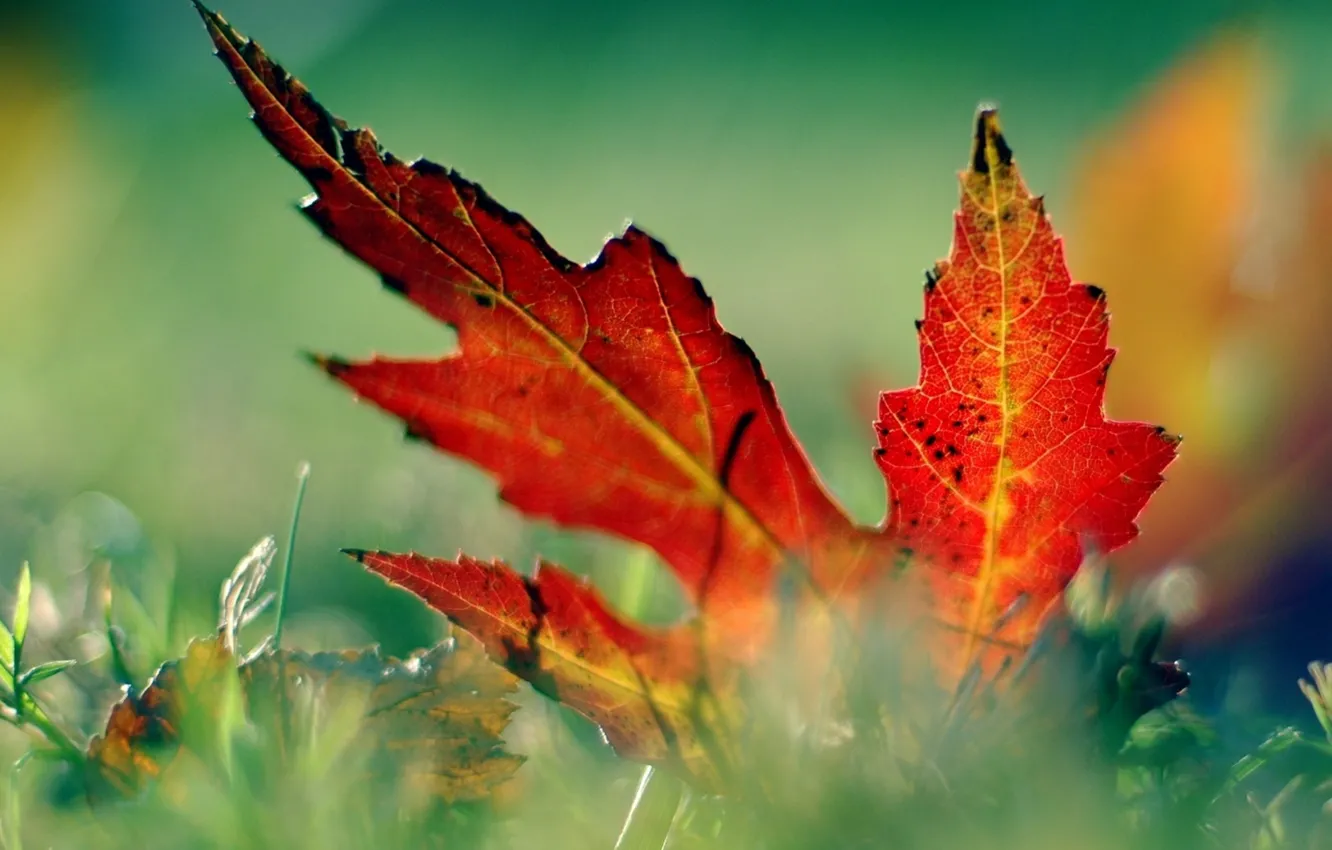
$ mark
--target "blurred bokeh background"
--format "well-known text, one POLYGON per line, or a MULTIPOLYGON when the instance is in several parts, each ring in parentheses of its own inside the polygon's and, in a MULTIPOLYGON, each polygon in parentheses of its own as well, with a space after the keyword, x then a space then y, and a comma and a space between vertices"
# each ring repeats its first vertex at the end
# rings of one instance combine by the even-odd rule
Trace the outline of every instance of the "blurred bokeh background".
MULTIPOLYGON (((869 455, 874 391, 914 383, 922 271, 945 253, 975 105, 996 102, 1025 173, 1065 236, 1074 275, 1108 290, 1120 360, 1111 374, 1110 414, 1162 423, 1185 437, 1182 458, 1143 519, 1143 538, 1116 560, 1128 576, 1177 566, 1175 589, 1200 607, 1179 643, 1229 680, 1239 664, 1289 691, 1304 662, 1332 650, 1332 190, 1332 13, 1327 3, 942 3, 691 2, 662 4, 405 0, 228 0, 220 10, 305 81, 334 112, 372 127, 390 150, 452 164, 533 221, 567 256, 585 260, 629 218, 663 239, 717 300, 720 319, 758 351, 797 432, 831 487, 865 523, 882 518, 884 485, 869 455)), ((499 556, 527 565, 537 552, 595 577, 611 598, 660 620, 679 610, 669 578, 638 583, 648 556, 625 545, 522 522, 477 471, 402 438, 401 427, 322 378, 298 352, 444 354, 452 335, 381 291, 375 277, 321 238, 291 207, 307 188, 256 134, 188 2, 53 0, 0 7, 0 585, 26 557, 56 596, 97 561, 142 597, 210 618, 218 582, 256 538, 286 528, 298 462, 314 467, 298 543, 289 634, 311 649, 379 641, 396 653, 428 642, 443 626, 413 598, 385 587, 336 552, 340 546, 499 556)))

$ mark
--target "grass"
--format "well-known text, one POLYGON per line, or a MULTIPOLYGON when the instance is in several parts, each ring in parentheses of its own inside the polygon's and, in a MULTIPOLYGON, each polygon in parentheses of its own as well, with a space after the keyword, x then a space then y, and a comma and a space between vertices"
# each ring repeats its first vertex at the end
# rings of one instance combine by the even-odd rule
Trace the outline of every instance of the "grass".
MULTIPOLYGON (((1274 730, 1226 712, 1200 716, 1176 667, 1155 657, 1165 627, 1153 587, 1115 596, 1101 569, 1088 566, 1069 589, 1067 615, 1057 620, 1005 686, 975 676, 955 695, 923 686, 910 634, 857 635, 856 651, 836 650, 826 661, 846 679, 846 692, 811 701, 791 682, 803 648, 791 647, 748 687, 753 722, 742 734, 747 760, 727 798, 697 793, 669 774, 618 761, 589 732, 587 724, 525 689, 499 695, 520 704, 506 730, 507 749, 527 758, 510 780, 449 798, 420 783, 411 762, 395 762, 395 740, 427 740, 371 731, 373 688, 341 667, 321 672, 309 655, 287 655, 296 670, 273 702, 256 702, 254 675, 236 674, 236 657, 273 657, 283 609, 268 610, 262 575, 277 553, 271 541, 254 548, 222 589, 221 631, 235 646, 219 667, 179 661, 179 726, 135 738, 137 757, 162 771, 133 789, 107 790, 84 755, 87 736, 105 727, 108 698, 126 678, 145 682, 129 670, 142 648, 170 633, 105 570, 104 610, 134 610, 140 616, 97 620, 98 650, 83 660, 54 658, 32 665, 27 626, 39 614, 41 573, 20 572, 12 617, 0 635, 0 688, 10 764, 3 816, 4 847, 414 847, 673 848, 934 847, 1243 848, 1312 847, 1332 837, 1326 809, 1332 803, 1332 668, 1317 663, 1299 686, 1310 704, 1308 714, 1274 730)), ((466 668, 457 674, 469 699, 500 674, 466 668)), ((447 731, 462 715, 452 702, 448 722, 428 728, 438 752, 452 751, 447 731)), ((474 761, 448 756, 461 775, 495 764, 497 749, 474 761)), ((644 604, 651 582, 642 575, 627 583, 626 604, 644 604)), ((300 502, 298 494, 279 589, 287 585, 300 502)), ((175 634, 218 635, 210 622, 188 622, 175 634)), ((388 675, 389 664, 374 655, 369 680, 388 675)), ((90 630, 89 620, 71 616, 66 628, 90 630)), ((406 714, 385 721, 395 729, 406 714)))

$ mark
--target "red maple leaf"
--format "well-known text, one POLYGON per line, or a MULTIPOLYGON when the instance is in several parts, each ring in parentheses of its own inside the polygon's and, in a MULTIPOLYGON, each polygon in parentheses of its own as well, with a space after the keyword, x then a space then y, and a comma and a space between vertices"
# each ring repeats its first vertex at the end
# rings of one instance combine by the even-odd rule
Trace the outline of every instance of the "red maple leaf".
POLYGON ((927 274, 924 318, 917 326, 922 347, 919 386, 880 396, 878 461, 889 484, 890 503, 887 530, 935 567, 941 620, 966 636, 963 665, 975 658, 978 641, 1028 643, 1046 604, 1055 600, 1082 559, 1084 538, 1103 551, 1115 550, 1137 536, 1134 520, 1163 480, 1162 471, 1175 457, 1178 439, 1147 423, 1107 421, 1103 409, 1106 378, 1115 354, 1107 345, 1109 321, 1103 289, 1073 281, 1041 198, 1032 196, 1022 181, 992 110, 980 113, 970 169, 962 175, 961 209, 955 215, 952 255, 927 274), (1024 608, 1013 616, 1002 616, 1019 601, 1024 608))
POLYGON ((633 226, 606 244, 598 258, 582 267, 557 254, 531 225, 456 173, 422 159, 407 163, 382 150, 370 130, 352 128, 317 103, 307 89, 217 15, 199 7, 220 56, 250 103, 260 131, 315 189, 302 208, 324 233, 381 273, 386 286, 458 330, 459 350, 437 361, 316 359, 331 376, 407 423, 408 432, 484 467, 499 481, 501 497, 528 515, 615 534, 650 546, 668 564, 699 611, 693 623, 652 630, 621 621, 588 584, 546 562, 529 578, 502 563, 349 550, 366 566, 420 596, 483 641, 492 655, 520 676, 599 723, 621 755, 680 768, 705 784, 715 782, 719 740, 708 731, 734 719, 732 702, 698 700, 702 682, 722 694, 771 641, 776 573, 787 564, 801 580, 805 597, 854 618, 859 591, 914 554, 943 590, 934 616, 968 641, 963 666, 987 651, 1019 649, 1080 563, 1083 539, 1106 551, 1134 537, 1134 521, 1174 453, 1174 442, 1149 425, 1105 422, 1100 405, 1109 360, 1102 293, 1071 281, 1040 202, 1027 196, 992 112, 981 113, 950 263, 941 264, 927 286, 921 387, 883 396, 878 459, 889 479, 891 514, 881 529, 858 528, 824 490, 786 423, 773 391, 748 345, 721 329, 708 296, 658 242, 633 226), (996 634, 1001 609, 1022 593, 1036 603, 996 634))

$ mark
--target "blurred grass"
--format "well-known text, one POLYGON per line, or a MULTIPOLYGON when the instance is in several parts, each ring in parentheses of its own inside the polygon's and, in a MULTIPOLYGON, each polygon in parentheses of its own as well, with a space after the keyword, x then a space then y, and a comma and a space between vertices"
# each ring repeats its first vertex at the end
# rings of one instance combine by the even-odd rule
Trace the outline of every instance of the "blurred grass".
MULTIPOLYGON (((671 848, 941 847, 1034 848, 1053 847, 1232 848, 1316 846, 1332 824, 1325 802, 1332 793, 1332 743, 1322 735, 1332 696, 1321 664, 1301 687, 1311 705, 1301 719, 1309 734, 1229 713, 1203 720, 1156 677, 1155 649, 1160 632, 1150 586, 1125 597, 1106 595, 1107 584, 1093 571, 1083 573, 1070 591, 1069 617, 1040 645, 1019 686, 994 688, 985 682, 950 696, 923 684, 916 638, 890 621, 871 627, 820 660, 791 644, 749 684, 750 725, 738 732, 748 761, 732 771, 733 794, 724 800, 686 789, 676 815, 623 849, 661 847, 669 827, 671 848), (845 675, 847 698, 801 713, 794 667, 814 661, 845 675)), ((394 781, 358 782, 360 761, 348 748, 361 717, 358 704, 316 702, 294 715, 303 726, 277 743, 278 716, 264 716, 251 693, 248 718, 204 696, 179 722, 181 748, 143 796, 120 803, 102 793, 92 809, 85 806, 80 774, 34 761, 12 775, 3 822, 6 848, 17 850, 19 828, 30 846, 134 847, 610 847, 628 808, 637 767, 600 756, 553 716, 554 706, 528 692, 507 736, 509 749, 531 755, 516 781, 490 804, 425 805, 394 781)), ((81 685, 105 673, 105 658, 43 684, 43 699, 70 723, 81 685)), ((228 683, 206 684, 181 672, 196 700, 228 683)), ((252 642, 273 626, 267 618, 248 631, 252 642)), ((154 760, 166 757, 145 738, 142 751, 154 760)), ((662 773, 652 780, 666 791, 675 780, 662 773)), ((134 646, 143 636, 131 628, 126 641, 134 646)))

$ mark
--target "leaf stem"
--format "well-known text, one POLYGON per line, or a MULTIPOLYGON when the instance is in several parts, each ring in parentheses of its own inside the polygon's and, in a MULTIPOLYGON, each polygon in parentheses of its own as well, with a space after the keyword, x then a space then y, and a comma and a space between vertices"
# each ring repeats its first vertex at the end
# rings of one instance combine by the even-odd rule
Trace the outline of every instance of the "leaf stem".
POLYGON ((35 728, 58 754, 61 759, 75 763, 82 761, 84 753, 65 732, 53 721, 29 691, 22 695, 24 709, 21 715, 14 707, 6 706, 0 710, 0 718, 17 727, 27 726, 35 728))
POLYGON ((22 667, 22 652, 24 647, 29 619, 31 588, 31 573, 29 564, 24 561, 19 574, 11 636, 13 647, 10 674, 13 690, 13 707, 21 720, 27 701, 25 699, 25 682, 21 675, 22 667))

